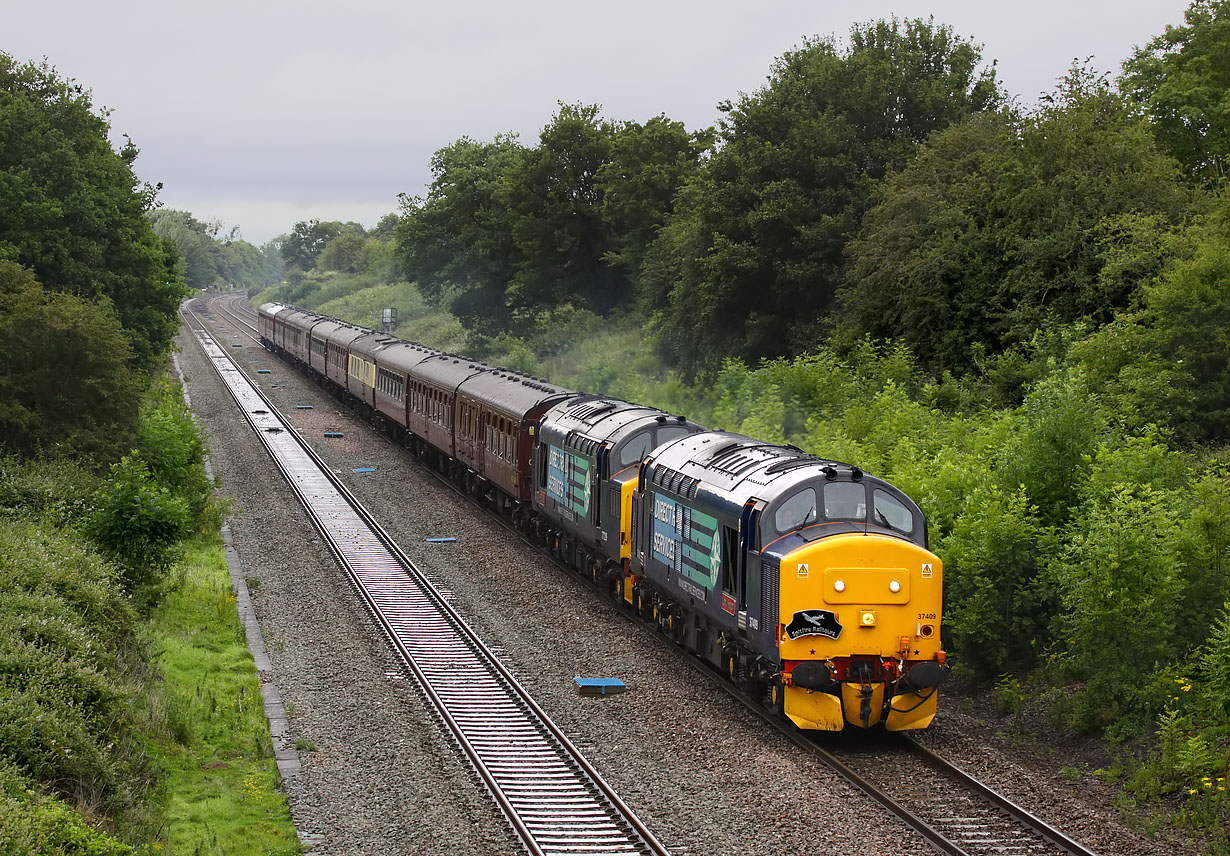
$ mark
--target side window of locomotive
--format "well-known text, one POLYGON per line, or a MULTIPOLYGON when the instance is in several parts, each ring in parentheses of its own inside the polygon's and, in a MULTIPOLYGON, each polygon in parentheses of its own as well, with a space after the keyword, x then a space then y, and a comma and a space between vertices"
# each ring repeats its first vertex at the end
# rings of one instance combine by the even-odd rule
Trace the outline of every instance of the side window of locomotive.
POLYGON ((829 520, 847 520, 866 521, 866 489, 863 484, 852 482, 828 482, 823 485, 824 515, 829 520))
POLYGON ((652 435, 650 431, 645 431, 630 438, 623 447, 619 455, 619 464, 621 468, 629 466, 642 460, 651 447, 652 435))
POLYGON ((817 516, 816 491, 812 488, 804 488, 779 506, 775 514, 775 526, 779 533, 786 533, 805 525, 816 522, 817 516))
POLYGON ((877 489, 873 493, 873 521, 905 534, 911 534, 913 530, 913 516, 909 509, 895 497, 883 490, 877 489))

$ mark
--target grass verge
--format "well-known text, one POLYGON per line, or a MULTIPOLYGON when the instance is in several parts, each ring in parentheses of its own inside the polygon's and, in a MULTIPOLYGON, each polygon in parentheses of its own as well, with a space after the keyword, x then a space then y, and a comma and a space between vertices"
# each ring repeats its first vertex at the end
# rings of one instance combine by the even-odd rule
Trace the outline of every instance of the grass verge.
POLYGON ((152 615, 149 625, 158 665, 166 683, 167 719, 176 742, 165 745, 160 761, 166 773, 162 788, 165 822, 160 841, 166 852, 196 856, 243 853, 255 856, 279 856, 302 853, 280 783, 260 693, 260 685, 235 609, 235 601, 220 539, 216 535, 190 544, 178 569, 183 579, 152 615))

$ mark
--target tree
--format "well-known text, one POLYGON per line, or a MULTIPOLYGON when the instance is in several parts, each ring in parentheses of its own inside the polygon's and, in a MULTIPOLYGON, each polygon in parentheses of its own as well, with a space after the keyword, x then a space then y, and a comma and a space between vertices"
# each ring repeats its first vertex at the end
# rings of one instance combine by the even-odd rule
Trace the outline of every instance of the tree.
POLYGON ((537 313, 568 302, 604 314, 627 297, 629 283, 601 262, 610 244, 602 218, 602 192, 596 175, 609 160, 615 125, 600 118, 598 105, 563 105, 541 133, 538 146, 525 152, 509 197, 513 208, 514 272, 505 297, 513 311, 516 332, 524 332, 537 313))
POLYGON ((1120 80, 1120 88, 1142 107, 1153 122, 1154 132, 1164 149, 1175 157, 1192 177, 1209 182, 1219 182, 1225 179, 1230 149, 1230 0, 1195 0, 1185 13, 1186 27, 1169 27, 1124 63, 1124 73, 1120 80))
POLYGON ((242 239, 225 241, 221 246, 226 274, 226 280, 237 287, 253 291, 262 289, 279 283, 285 277, 285 269, 279 248, 271 243, 260 248, 242 239))
POLYGON ((182 265, 183 279, 189 288, 203 290, 217 285, 227 264, 221 248, 205 224, 197 220, 189 212, 170 209, 159 209, 149 213, 150 221, 156 234, 173 242, 177 247, 182 265))
POLYGON ((680 188, 698 170, 702 157, 712 148, 716 133, 710 128, 692 133, 682 124, 659 114, 642 125, 632 121, 620 125, 611 141, 609 160, 596 170, 595 180, 601 199, 601 212, 610 247, 602 261, 619 271, 624 278, 634 278, 643 264, 648 248, 673 213, 680 188))
POLYGON ((141 183, 131 170, 138 151, 129 140, 118 153, 110 147, 106 117, 93 112, 90 93, 75 82, 61 80, 48 64, 19 63, 0 52, 0 258, 30 268, 45 287, 73 294, 88 300, 109 299, 138 362, 148 365, 168 348, 178 326, 177 308, 184 288, 174 269, 174 249, 155 234, 144 214, 153 206, 156 188, 141 183))
POLYGON ((130 369, 131 350, 117 318, 106 301, 96 305, 76 296, 44 290, 30 270, 0 259, 0 442, 7 451, 23 454, 65 452, 101 461, 115 460, 134 433, 138 410, 140 385, 130 369))
POLYGON ((433 181, 426 198, 401 197, 402 218, 396 229, 397 248, 406 274, 428 299, 438 299, 446 290, 455 294, 449 308, 468 328, 493 336, 508 329, 509 315, 505 301, 505 289, 514 272, 513 218, 510 193, 526 151, 513 135, 499 135, 487 144, 464 137, 434 153, 431 163, 433 181))
POLYGON ((844 248, 860 222, 876 184, 891 170, 902 167, 929 133, 995 105, 1001 100, 992 71, 979 71, 979 48, 928 21, 878 22, 853 28, 849 49, 842 51, 832 39, 810 41, 776 61, 768 85, 730 107, 720 130, 721 143, 687 197, 696 210, 676 213, 697 232, 693 237, 669 236, 678 246, 700 246, 698 261, 677 266, 678 279, 656 284, 669 290, 669 304, 658 319, 659 344, 690 373, 712 371, 726 354, 750 360, 802 352, 813 347, 842 278, 844 248))
POLYGON ((367 239, 361 231, 348 230, 342 232, 327 241, 319 255, 316 263, 317 269, 356 273, 360 270, 362 253, 367 239))
POLYGON ((1036 113, 1025 117, 1009 112, 979 115, 934 135, 909 167, 886 180, 849 251, 848 287, 842 297, 846 341, 855 343, 865 335, 905 340, 929 369, 963 371, 973 368, 980 353, 991 354, 1029 343, 1036 331, 1050 324, 1089 319, 1095 326, 1107 323, 1136 297, 1142 280, 1158 271, 1166 258, 1157 238, 1180 219, 1188 199, 1174 162, 1158 150, 1145 125, 1103 79, 1077 67, 1036 113))
POLYGON ((1142 286, 1139 308, 1122 316, 1074 348, 1074 358, 1126 417, 1137 424, 1153 421, 1173 427, 1178 439, 1187 444, 1230 442, 1230 206, 1224 199, 1208 218, 1192 227, 1187 238, 1192 244, 1161 273, 1142 286))
POLYGON ((314 268, 319 256, 328 242, 342 232, 342 224, 335 222, 322 222, 316 218, 309 221, 300 221, 296 223, 281 245, 281 254, 287 268, 296 268, 301 271, 308 271, 314 268))

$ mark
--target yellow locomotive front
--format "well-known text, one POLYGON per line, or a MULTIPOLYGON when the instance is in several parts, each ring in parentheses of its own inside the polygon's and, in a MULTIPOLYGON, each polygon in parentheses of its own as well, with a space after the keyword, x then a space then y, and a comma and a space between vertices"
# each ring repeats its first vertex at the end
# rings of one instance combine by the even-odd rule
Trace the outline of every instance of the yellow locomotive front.
POLYGON ((846 723, 865 728, 882 723, 890 731, 925 728, 937 713, 937 688, 948 672, 939 636, 942 606, 942 564, 937 557, 919 544, 891 535, 870 531, 841 533, 820 538, 786 554, 780 559, 778 647, 781 660, 784 712, 800 728, 839 731, 846 723))

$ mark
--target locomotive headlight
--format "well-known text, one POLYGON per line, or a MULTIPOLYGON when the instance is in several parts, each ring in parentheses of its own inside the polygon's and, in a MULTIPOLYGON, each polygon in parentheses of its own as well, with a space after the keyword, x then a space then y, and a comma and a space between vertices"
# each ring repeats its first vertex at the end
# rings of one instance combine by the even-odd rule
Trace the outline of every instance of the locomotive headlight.
POLYGON ((863 627, 874 627, 876 624, 876 614, 874 610, 864 610, 860 612, 860 625, 863 627))
POLYGON ((899 592, 901 590, 901 586, 900 582, 896 580, 892 580, 889 584, 889 588, 890 592, 895 593, 899 592))
POLYGON ((846 587, 845 581, 838 579, 834 581, 834 587, 835 591, 840 592, 844 591, 846 587))

